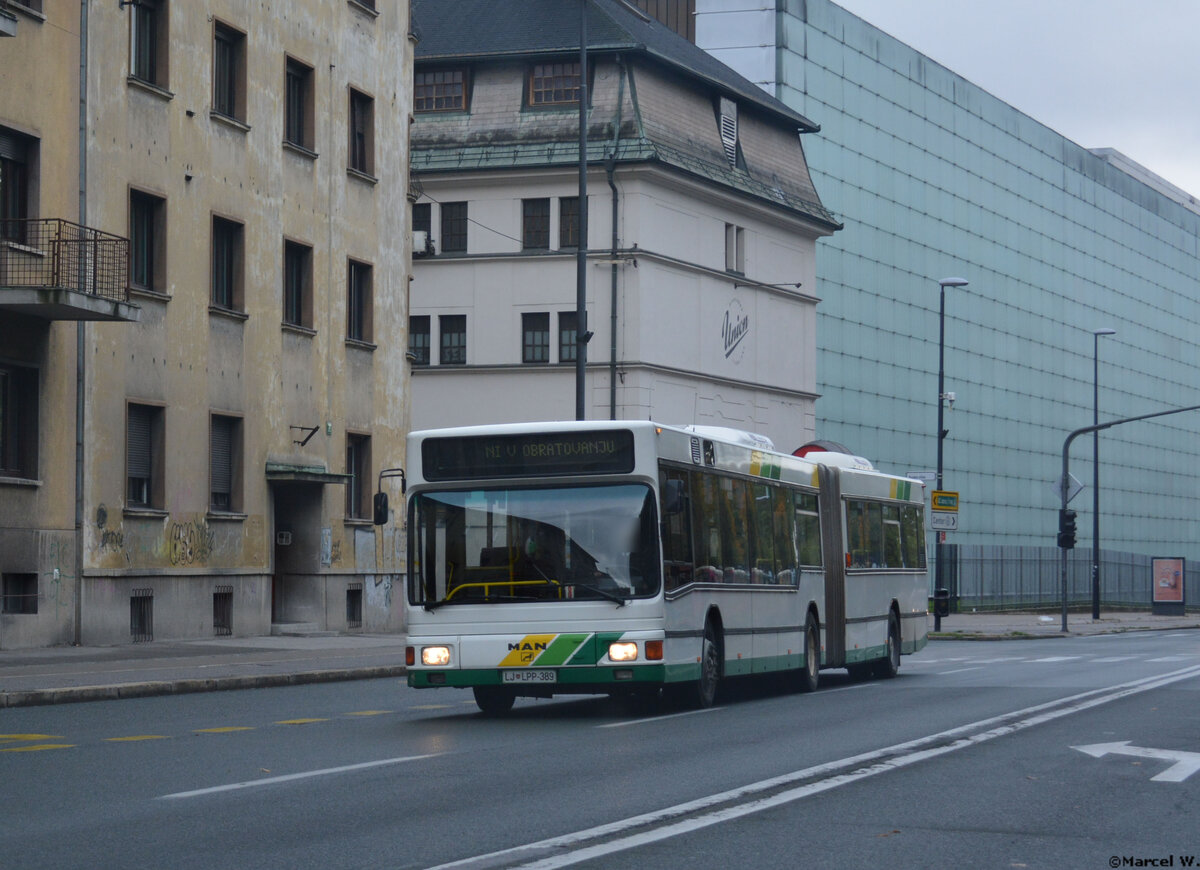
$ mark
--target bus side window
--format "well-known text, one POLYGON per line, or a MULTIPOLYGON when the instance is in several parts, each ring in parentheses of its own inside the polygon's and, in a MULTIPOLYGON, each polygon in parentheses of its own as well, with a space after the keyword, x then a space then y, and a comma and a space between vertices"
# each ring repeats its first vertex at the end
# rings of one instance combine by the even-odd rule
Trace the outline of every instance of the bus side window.
POLYGON ((797 537, 796 546, 800 566, 819 567, 823 564, 821 555, 820 523, 817 497, 814 493, 800 492, 794 495, 796 533, 797 537))
POLYGON ((660 487, 663 494, 662 538, 665 588, 670 591, 693 581, 692 528, 687 472, 668 469, 662 469, 660 473, 660 487))

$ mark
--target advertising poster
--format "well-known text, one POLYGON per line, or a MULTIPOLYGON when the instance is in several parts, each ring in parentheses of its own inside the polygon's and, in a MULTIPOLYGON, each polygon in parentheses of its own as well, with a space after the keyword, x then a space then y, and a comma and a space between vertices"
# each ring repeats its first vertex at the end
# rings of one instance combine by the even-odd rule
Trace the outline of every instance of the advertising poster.
POLYGON ((1152 591, 1153 613, 1183 614, 1185 605, 1184 589, 1185 577, 1185 560, 1181 558, 1152 558, 1152 591))

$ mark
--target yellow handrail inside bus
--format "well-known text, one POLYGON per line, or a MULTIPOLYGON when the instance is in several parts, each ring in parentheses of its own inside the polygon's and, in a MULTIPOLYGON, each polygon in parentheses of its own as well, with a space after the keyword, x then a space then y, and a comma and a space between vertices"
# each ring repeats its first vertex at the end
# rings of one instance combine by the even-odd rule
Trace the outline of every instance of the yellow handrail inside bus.
POLYGON ((491 586, 510 586, 510 595, 516 586, 540 586, 551 585, 559 588, 558 593, 561 598, 561 584, 554 580, 510 580, 501 580, 465 583, 460 584, 447 593, 445 600, 449 601, 462 590, 472 588, 483 588, 485 598, 489 597, 491 586))

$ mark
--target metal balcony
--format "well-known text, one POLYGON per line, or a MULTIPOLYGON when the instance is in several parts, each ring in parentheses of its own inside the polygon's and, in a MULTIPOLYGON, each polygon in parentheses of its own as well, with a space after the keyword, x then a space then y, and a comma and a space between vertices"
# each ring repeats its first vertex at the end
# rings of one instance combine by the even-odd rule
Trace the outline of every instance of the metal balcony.
POLYGON ((0 314, 18 313, 47 320, 68 321, 138 321, 141 309, 128 301, 128 284, 130 243, 128 239, 60 219, 0 220, 0 314))

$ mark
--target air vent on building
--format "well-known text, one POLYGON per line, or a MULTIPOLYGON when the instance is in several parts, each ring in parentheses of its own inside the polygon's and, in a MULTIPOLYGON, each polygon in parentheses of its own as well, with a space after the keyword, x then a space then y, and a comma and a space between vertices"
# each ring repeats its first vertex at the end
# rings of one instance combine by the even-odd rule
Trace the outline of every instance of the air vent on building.
POLYGON ((720 100, 720 133, 723 147, 731 168, 737 168, 737 148, 738 134, 737 103, 722 96, 720 100))

